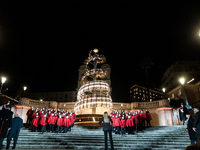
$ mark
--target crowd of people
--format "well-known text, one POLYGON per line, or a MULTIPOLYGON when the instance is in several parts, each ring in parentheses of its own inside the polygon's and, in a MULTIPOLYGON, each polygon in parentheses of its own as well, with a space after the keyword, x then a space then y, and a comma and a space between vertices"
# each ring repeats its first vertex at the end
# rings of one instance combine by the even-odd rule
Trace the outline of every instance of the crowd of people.
POLYGON ((144 112, 139 110, 137 111, 133 111, 132 113, 129 111, 128 111, 125 113, 122 109, 122 111, 120 114, 117 109, 115 113, 113 110, 110 114, 110 117, 113 123, 110 123, 110 124, 112 127, 112 131, 116 134, 124 134, 128 133, 129 134, 133 134, 139 130, 141 130, 146 127, 150 127, 151 126, 150 122, 152 119, 151 115, 147 109, 145 113, 144 112))
POLYGON ((57 134, 62 132, 67 133, 67 131, 71 131, 71 129, 74 125, 74 123, 76 119, 76 115, 74 111, 73 111, 69 113, 68 110, 64 111, 64 109, 60 110, 61 109, 46 109, 44 108, 39 110, 38 108, 35 109, 35 111, 33 107, 27 111, 27 124, 31 125, 32 129, 32 133, 33 132, 41 131, 42 134, 46 132, 53 132, 51 133, 57 132, 57 134))
POLYGON ((9 149, 12 138, 13 138, 14 141, 12 149, 15 149, 16 147, 17 142, 20 130, 23 126, 23 120, 17 115, 19 114, 14 114, 14 118, 12 118, 13 114, 13 112, 11 110, 10 100, 9 102, 8 100, 7 104, 6 104, 2 106, 2 110, 0 110, 0 150, 2 149, 3 145, 2 145, 4 138, 7 138, 7 144, 6 149, 9 149))

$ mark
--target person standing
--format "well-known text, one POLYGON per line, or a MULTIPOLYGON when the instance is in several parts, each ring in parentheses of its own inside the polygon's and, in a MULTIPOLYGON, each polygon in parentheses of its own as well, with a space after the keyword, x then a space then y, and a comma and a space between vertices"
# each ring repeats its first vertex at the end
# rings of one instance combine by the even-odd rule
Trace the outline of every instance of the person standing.
POLYGON ((11 128, 12 122, 12 118, 13 112, 11 111, 9 106, 5 106, 3 110, 0 110, 0 149, 2 149, 2 145, 4 138, 6 138, 8 130, 12 129, 11 128))
POLYGON ((41 130, 43 135, 43 132, 46 132, 46 128, 47 122, 46 114, 41 118, 40 123, 40 125, 42 126, 41 130))
POLYGON ((71 124, 70 119, 69 121, 69 116, 67 116, 69 115, 65 116, 63 120, 64 131, 66 134, 71 124))
POLYGON ((11 138, 14 138, 14 142, 12 150, 13 149, 15 149, 17 142, 20 130, 23 126, 23 120, 17 115, 19 114, 15 114, 14 118, 12 119, 12 123, 11 130, 10 130, 8 135, 7 138, 7 145, 6 149, 9 149, 11 140, 13 139, 11 138))
POLYGON ((183 103, 181 103, 181 107, 179 107, 179 113, 180 119, 183 123, 183 125, 185 125, 186 115, 188 112, 187 108, 183 106, 183 103))
POLYGON ((49 132, 52 132, 53 134, 54 130, 54 127, 55 121, 53 112, 48 119, 48 121, 47 121, 49 124, 49 132))
POLYGON ((110 122, 113 123, 113 122, 110 117, 109 117, 107 112, 104 112, 104 114, 102 118, 98 123, 99 125, 102 121, 103 123, 103 128, 105 140, 105 150, 107 150, 107 133, 109 133, 110 142, 111 148, 111 150, 114 150, 113 142, 112 137, 112 128, 110 124, 110 122))
POLYGON ((194 121, 194 125, 193 129, 196 133, 197 139, 197 143, 199 141, 200 137, 200 113, 199 108, 194 108, 195 117, 194 121))
POLYGON ((62 131, 63 119, 61 115, 59 115, 59 118, 57 120, 57 135, 60 131, 61 134, 62 131))
POLYGON ((39 119, 37 115, 32 121, 31 124, 32 128, 32 132, 37 132, 37 128, 39 124, 39 119))
POLYGON ((197 142, 196 132, 192 129, 194 126, 194 120, 190 114, 186 114, 186 117, 189 118, 187 125, 187 127, 188 133, 191 141, 191 145, 192 144, 198 143, 197 142))
POLYGON ((146 115, 147 127, 151 127, 150 121, 152 120, 151 114, 150 114, 148 110, 146 110, 146 115))

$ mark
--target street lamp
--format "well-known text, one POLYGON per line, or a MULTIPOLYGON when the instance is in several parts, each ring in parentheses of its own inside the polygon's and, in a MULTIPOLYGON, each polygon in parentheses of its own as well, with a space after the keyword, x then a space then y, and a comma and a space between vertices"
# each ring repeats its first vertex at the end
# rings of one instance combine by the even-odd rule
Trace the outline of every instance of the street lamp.
POLYGON ((186 108, 188 109, 192 109, 192 108, 189 104, 185 91, 185 85, 184 87, 185 81, 185 79, 184 78, 180 78, 180 83, 182 84, 183 88, 183 92, 185 97, 186 103, 186 108))
POLYGON ((2 92, 3 84, 5 83, 6 79, 7 78, 3 77, 1 79, 1 87, 0 92, 2 92))
POLYGON ((166 93, 166 88, 162 88, 162 90, 164 94, 164 98, 166 98, 166 94, 165 91, 166 93))
POLYGON ((27 87, 26 86, 23 87, 24 91, 24 93, 27 89, 27 87))

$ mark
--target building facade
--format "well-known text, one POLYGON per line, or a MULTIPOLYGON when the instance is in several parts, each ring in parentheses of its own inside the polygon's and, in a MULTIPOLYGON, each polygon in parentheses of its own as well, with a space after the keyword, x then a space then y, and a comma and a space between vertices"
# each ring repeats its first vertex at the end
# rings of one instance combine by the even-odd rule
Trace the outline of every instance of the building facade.
POLYGON ((142 101, 140 102, 144 101, 142 102, 148 101, 152 101, 159 100, 163 98, 163 92, 161 90, 157 89, 149 89, 149 93, 148 95, 148 91, 146 87, 144 87, 137 85, 135 85, 131 87, 130 90, 130 100, 133 102, 139 101, 138 102, 142 101), (149 99, 148 97, 149 95, 149 99))
POLYGON ((161 80, 162 84, 162 86, 164 89, 165 87, 167 92, 170 91, 180 85, 180 78, 184 77, 187 82, 193 78, 194 78, 198 80, 200 79, 200 65, 199 61, 187 62, 189 61, 177 61, 177 62, 166 70, 161 80))
POLYGON ((49 101, 65 102, 75 102, 77 98, 77 92, 75 91, 64 91, 62 92, 49 92, 33 93, 25 93, 25 97, 32 99, 38 100, 49 101))
POLYGON ((186 97, 190 105, 195 105, 199 103, 200 103, 200 81, 198 81, 196 82, 187 84, 187 83, 183 85, 180 85, 171 90, 172 91, 167 92, 167 96, 169 100, 172 99, 176 100, 183 99, 185 103, 186 97))

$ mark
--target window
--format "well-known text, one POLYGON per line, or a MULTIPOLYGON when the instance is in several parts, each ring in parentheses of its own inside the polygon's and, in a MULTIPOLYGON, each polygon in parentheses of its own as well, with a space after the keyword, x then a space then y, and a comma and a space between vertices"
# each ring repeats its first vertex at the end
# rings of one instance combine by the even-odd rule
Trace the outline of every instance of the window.
POLYGON ((138 92, 135 93, 138 94, 138 92))
POLYGON ((136 98, 136 96, 133 97, 136 98))
POLYGON ((138 94, 141 95, 141 93, 138 94))
POLYGON ((132 91, 129 92, 132 93, 132 91))
POLYGON ((140 99, 140 97, 137 98, 140 99))
POLYGON ((138 88, 136 88, 136 91, 138 91, 138 88))
POLYGON ((143 98, 145 98, 145 94, 143 94, 143 98))

